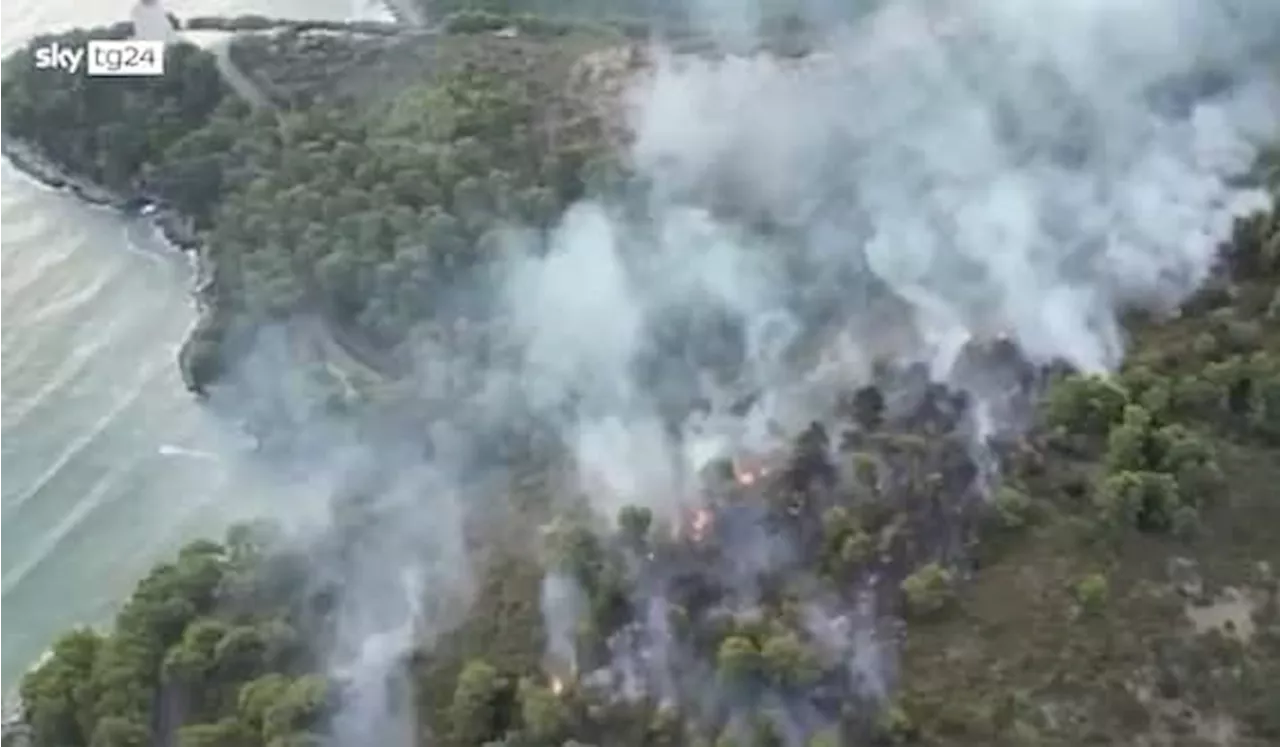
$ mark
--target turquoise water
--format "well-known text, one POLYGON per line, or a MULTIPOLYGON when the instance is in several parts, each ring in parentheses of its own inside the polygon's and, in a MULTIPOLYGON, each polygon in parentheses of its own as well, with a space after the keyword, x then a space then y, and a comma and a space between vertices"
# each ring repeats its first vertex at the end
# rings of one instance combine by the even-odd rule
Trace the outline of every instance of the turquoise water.
MULTIPOLYGON (((243 440, 198 408, 183 389, 174 363, 176 350, 195 316, 189 298, 190 271, 185 260, 157 244, 149 229, 33 184, 5 162, 1 176, 3 236, 0 269, 2 344, 2 482, 3 688, 7 693, 60 631, 75 624, 101 622, 151 564, 188 536, 217 534, 228 520, 284 506, 282 487, 244 458, 243 440)), ((37 32, 128 18, 133 1, 9 0, 2 7, 3 48, 6 53, 37 32)), ((244 0, 191 0, 167 4, 178 15, 252 12, 291 17, 345 17, 364 9, 347 0, 248 2, 244 0)))

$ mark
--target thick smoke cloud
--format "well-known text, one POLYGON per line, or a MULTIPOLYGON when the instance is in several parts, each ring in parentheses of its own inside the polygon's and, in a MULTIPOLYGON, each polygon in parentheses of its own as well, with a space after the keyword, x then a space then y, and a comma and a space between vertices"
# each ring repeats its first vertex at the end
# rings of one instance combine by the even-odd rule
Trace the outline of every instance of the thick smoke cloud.
MULTIPOLYGON (((602 201, 577 206, 563 221, 545 256, 522 265, 506 289, 511 313, 520 319, 524 379, 538 395, 561 392, 553 416, 589 479, 586 492, 607 518, 626 502, 668 513, 697 497, 689 477, 716 455, 769 450, 832 411, 835 393, 866 382, 876 357, 928 363, 933 377, 976 389, 979 438, 1015 414, 981 397, 1001 387, 971 368, 954 382, 966 342, 1010 338, 1033 363, 1060 361, 1091 372, 1115 368, 1125 351, 1120 315, 1134 306, 1170 312, 1208 277, 1234 217, 1265 199, 1238 181, 1280 127, 1280 6, 1255 3, 1052 0, 1031 6, 987 0, 942 4, 899 0, 827 35, 802 59, 742 52, 765 13, 726 1, 697 5, 730 54, 717 59, 684 57, 661 49, 626 101, 633 134, 629 165, 645 187, 641 211, 602 201)), ((882 699, 892 680, 892 660, 872 633, 875 610, 829 611, 814 602, 808 631, 846 662, 863 695, 882 699)), ((733 546, 733 557, 764 556, 762 538, 733 546)), ((552 640, 563 639, 564 609, 545 616, 552 640)), ((621 637, 663 638, 639 620, 621 637)), ((659 691, 670 671, 649 673, 659 691)), ((636 658, 621 647, 615 669, 636 658)))
MULTIPOLYGON (((537 424, 574 457, 584 494, 609 519, 625 504, 641 504, 669 516, 696 494, 697 470, 722 452, 767 451, 829 413, 836 392, 866 381, 876 358, 926 362, 939 380, 949 378, 966 341, 1007 335, 1035 362, 1061 360, 1088 371, 1112 368, 1125 350, 1119 315, 1132 304, 1169 310, 1208 277, 1232 216, 1261 198, 1235 181, 1280 127, 1280 4, 1258 0, 965 0, 944 3, 898 0, 861 10, 862 21, 837 27, 826 24, 837 3, 809 2, 815 24, 829 29, 808 57, 786 58, 758 52, 697 59, 658 49, 624 101, 634 140, 627 155, 637 186, 625 196, 599 196, 571 208, 545 242, 516 234, 514 250, 477 292, 497 301, 504 323, 475 345, 420 343, 416 380, 430 412, 434 457, 372 454, 378 474, 406 474, 369 492, 367 537, 338 562, 344 590, 334 669, 357 685, 336 723, 339 744, 410 744, 409 714, 395 705, 395 664, 413 642, 442 624, 418 604, 425 595, 464 600, 470 591, 462 519, 481 505, 467 488, 498 430, 513 422, 537 424)), ((857 618, 872 613, 828 611, 816 600, 805 621, 876 698, 885 694, 888 664, 857 618)), ((583 602, 571 581, 553 576, 546 580, 542 602, 554 659, 573 667, 572 629, 583 602)), ((728 50, 748 50, 767 11, 754 3, 719 0, 694 6, 728 50)))
MULTIPOLYGON (((507 291, 526 343, 525 373, 536 397, 555 390, 579 394, 572 420, 592 464, 613 442, 619 460, 645 476, 670 471, 668 458, 649 459, 655 411, 669 424, 666 407, 760 391, 757 414, 802 423, 828 405, 816 376, 832 372, 851 384, 876 353, 930 360, 937 376, 945 378, 965 340, 1007 334, 1035 361, 1063 360, 1085 370, 1116 366, 1125 347, 1118 316, 1131 305, 1170 309, 1206 279, 1233 216, 1262 198, 1235 185, 1280 122, 1275 52, 1280 33, 1280 7, 1265 3, 1054 0, 1031 7, 989 0, 943 4, 900 0, 830 34, 804 59, 750 53, 707 60, 656 52, 656 64, 627 99, 635 138, 630 163, 649 191, 640 218, 597 204, 579 205, 566 217, 546 257, 520 269, 507 291), (824 350, 829 366, 787 359, 803 338, 824 350), (706 348, 731 337, 724 355, 706 355, 706 348), (672 334, 665 322, 674 316, 688 322, 672 334)), ((761 15, 747 5, 718 2, 707 18, 735 44, 743 28, 722 23, 726 15, 753 25, 761 15)), ((687 426, 688 406, 675 418, 687 426)))
POLYGON ((1041 358, 1060 356, 1084 368, 1113 366, 1121 348, 1114 312, 1126 301, 1176 300, 1206 276, 1228 211, 1240 198, 1228 178, 1249 166, 1257 145, 1276 123, 1276 84, 1263 60, 1247 59, 1247 34, 1276 33, 1278 11, 1253 3, 1253 13, 1234 18, 1224 3, 1052 2, 1022 11, 1019 4, 987 2, 947 3, 945 11, 903 1, 890 4, 859 29, 840 32, 818 55, 794 64, 759 55, 715 62, 663 59, 653 81, 636 95, 636 164, 674 200, 724 182, 752 207, 801 230, 806 254, 833 276, 872 275, 912 303, 923 327, 955 325, 977 331, 1011 330, 1027 350, 1041 358), (1193 90, 1205 78, 1220 78, 1217 92, 1193 90))

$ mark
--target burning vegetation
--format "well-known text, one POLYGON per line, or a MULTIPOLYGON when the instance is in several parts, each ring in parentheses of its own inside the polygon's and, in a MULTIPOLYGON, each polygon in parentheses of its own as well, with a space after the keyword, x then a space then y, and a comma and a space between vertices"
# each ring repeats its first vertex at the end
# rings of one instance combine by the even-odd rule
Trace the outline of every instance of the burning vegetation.
MULTIPOLYGON (((968 394, 930 381, 920 367, 882 368, 878 383, 851 392, 838 418, 810 426, 791 446, 764 454, 744 451, 707 465, 696 504, 679 510, 673 535, 654 531, 654 516, 647 508, 624 509, 615 532, 602 534, 586 525, 561 524, 550 539, 552 571, 576 585, 591 602, 577 618, 544 615, 550 640, 571 639, 581 687, 574 697, 591 701, 666 704, 677 743, 735 733, 743 740, 767 732, 782 740, 834 730, 850 739, 875 736, 896 669, 895 652, 903 615, 935 613, 976 559, 970 548, 992 512, 981 462, 1012 446, 986 437, 968 394)), ((1003 359, 1022 386, 1005 394, 1028 402, 1041 376, 1022 359, 1003 359)), ((561 679, 552 677, 553 692, 566 694, 561 679)), ((967 354, 996 358, 990 350, 973 350, 967 354)))

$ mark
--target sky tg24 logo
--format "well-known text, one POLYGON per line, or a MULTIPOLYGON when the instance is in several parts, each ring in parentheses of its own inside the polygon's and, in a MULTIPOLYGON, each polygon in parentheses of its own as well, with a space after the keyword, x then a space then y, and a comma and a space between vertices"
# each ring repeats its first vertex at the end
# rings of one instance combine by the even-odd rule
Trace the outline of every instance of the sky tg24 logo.
POLYGON ((164 73, 165 43, 157 41, 129 40, 92 40, 84 46, 69 45, 56 42, 37 48, 34 53, 35 69, 62 71, 73 75, 84 69, 89 76, 158 76, 164 73))

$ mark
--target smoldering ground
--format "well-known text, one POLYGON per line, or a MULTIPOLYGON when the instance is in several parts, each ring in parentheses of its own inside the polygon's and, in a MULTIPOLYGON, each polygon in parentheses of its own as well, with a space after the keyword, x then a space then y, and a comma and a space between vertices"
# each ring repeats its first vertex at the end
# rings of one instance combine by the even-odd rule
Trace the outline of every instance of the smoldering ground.
MULTIPOLYGON (((987 0, 945 3, 899 0, 871 7, 857 23, 830 27, 803 59, 783 59, 763 53, 694 58, 656 48, 624 100, 634 140, 626 159, 632 186, 625 196, 600 195, 571 209, 547 238, 513 234, 510 257, 486 269, 473 290, 491 314, 481 335, 421 353, 415 378, 421 418, 437 420, 432 462, 449 475, 473 471, 510 422, 528 423, 574 457, 590 502, 606 517, 630 503, 673 517, 697 490, 697 472, 716 454, 776 450, 812 421, 829 419, 840 394, 869 382, 876 358, 925 364, 933 380, 951 380, 968 342, 1005 335, 1035 364, 1059 360, 1089 371, 1114 368, 1125 350, 1119 315, 1132 305, 1171 310, 1209 275, 1232 216, 1263 199, 1237 182, 1280 125, 1280 5, 1242 0, 1048 0, 1031 5, 987 0)), ((422 586, 399 592, 397 569, 421 567, 438 530, 416 533, 432 504, 407 499, 378 502, 377 539, 350 569, 388 583, 347 583, 345 637, 356 643, 413 624, 422 586)), ((761 17, 754 4, 723 1, 702 15, 738 47, 761 17)), ((357 699, 341 719, 392 720, 385 698, 357 699)), ((445 569, 466 567, 464 547, 433 545, 445 569)), ((983 367, 966 366, 963 387, 984 393, 983 367)), ((548 595, 549 621, 576 617, 554 608, 577 593, 548 595)), ((849 650, 865 681, 881 677, 849 650)), ((394 656, 375 659, 386 676, 394 656)), ((441 582, 465 593, 466 580, 441 582)))

